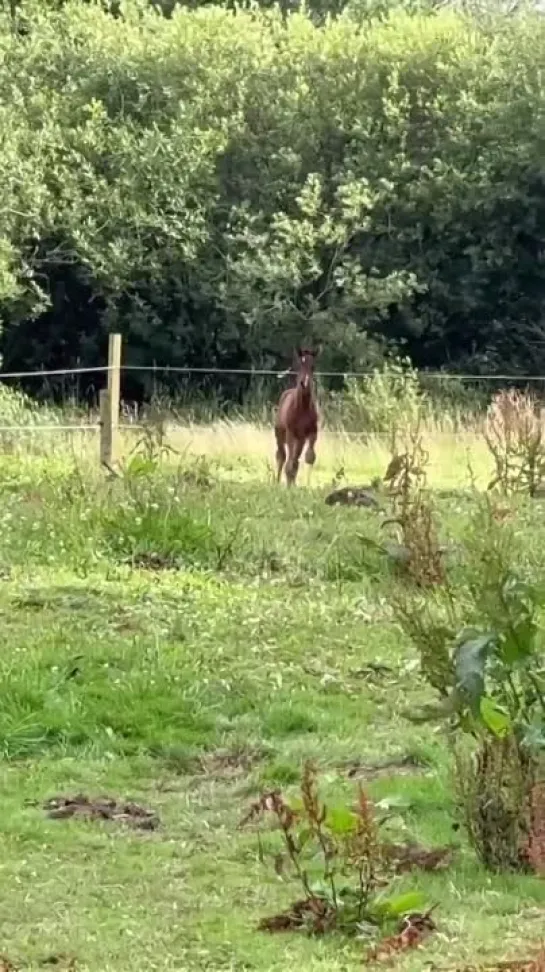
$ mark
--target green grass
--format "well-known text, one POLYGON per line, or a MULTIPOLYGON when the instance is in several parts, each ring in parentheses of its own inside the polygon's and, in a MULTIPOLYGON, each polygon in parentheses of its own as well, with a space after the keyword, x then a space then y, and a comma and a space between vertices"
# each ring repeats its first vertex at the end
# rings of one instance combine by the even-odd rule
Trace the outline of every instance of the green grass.
MULTIPOLYGON (((351 481, 362 482, 384 469, 384 444, 351 447, 348 440, 327 436, 311 486, 288 492, 269 483, 270 434, 246 425, 206 429, 178 432, 185 457, 129 482, 106 482, 90 458, 90 444, 25 457, 20 450, 0 458, 0 615, 3 635, 0 655, 1 843, 2 880, 0 949, 26 969, 37 969, 48 954, 76 954, 79 969, 97 972, 145 970, 285 970, 344 972, 361 967, 364 944, 336 937, 268 936, 255 930, 260 918, 288 905, 298 893, 260 861, 254 837, 236 830, 241 815, 262 787, 279 785, 293 791, 306 755, 320 762, 325 794, 349 798, 355 787, 344 771, 350 761, 372 762, 390 755, 420 754, 430 762, 427 770, 376 777, 369 786, 372 796, 400 799, 400 833, 434 845, 460 839, 461 847, 448 872, 402 879, 400 888, 417 885, 438 908, 439 932, 423 950, 399 960, 402 968, 420 968, 432 961, 446 968, 482 957, 525 953, 543 933, 545 883, 536 878, 485 875, 453 825, 455 821, 447 751, 440 733, 404 719, 404 708, 432 697, 419 679, 415 653, 393 621, 387 595, 396 581, 359 538, 380 536, 374 512, 324 506, 324 489, 343 465, 351 481), (134 798, 160 813, 162 827, 154 833, 139 834, 116 825, 49 820, 33 801, 74 791, 134 798), (387 679, 368 680, 361 670, 370 661, 392 666, 387 679), (155 553, 169 569, 145 570, 134 566, 155 553)), ((467 453, 478 480, 487 476, 487 458, 474 439, 431 440, 432 479, 445 535, 456 540, 466 531, 472 501, 464 492, 442 497, 438 488, 468 487, 467 453)), ((545 535, 537 505, 520 511, 520 530, 538 565, 545 535)))

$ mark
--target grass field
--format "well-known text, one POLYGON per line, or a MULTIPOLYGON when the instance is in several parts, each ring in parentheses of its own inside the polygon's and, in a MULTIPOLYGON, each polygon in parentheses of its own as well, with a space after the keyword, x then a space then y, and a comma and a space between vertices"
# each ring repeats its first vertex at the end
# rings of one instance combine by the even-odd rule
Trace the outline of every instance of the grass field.
MULTIPOLYGON (((0 460, 0 608, 2 627, 0 728, 2 805, 0 821, 2 881, 0 949, 21 969, 40 969, 49 956, 61 967, 104 972, 143 970, 285 970, 347 972, 361 968, 365 944, 335 935, 321 939, 257 932, 258 919, 288 906, 298 893, 258 853, 255 837, 236 828, 242 814, 264 787, 296 788, 303 758, 311 756, 321 765, 325 795, 349 797, 356 788, 345 767, 412 755, 424 763, 420 769, 374 773, 368 787, 373 798, 399 802, 399 834, 431 844, 461 843, 448 871, 399 878, 399 889, 417 886, 437 908, 438 931, 422 950, 398 959, 399 968, 450 968, 482 959, 525 955, 544 933, 545 882, 533 877, 491 876, 480 868, 455 824, 447 747, 434 727, 413 725, 402 716, 407 705, 433 698, 419 678, 416 653, 393 621, 388 595, 396 580, 377 569, 359 535, 379 536, 378 515, 370 510, 327 507, 322 500, 331 481, 365 482, 384 472, 389 450, 380 438, 365 444, 340 433, 324 435, 310 483, 303 468, 299 488, 290 492, 271 483, 271 431, 240 423, 217 425, 171 430, 170 442, 178 452, 129 479, 109 480, 99 471, 93 432, 68 437, 37 435, 7 444, 0 460), (48 797, 79 792, 134 799, 160 814, 160 827, 154 832, 136 832, 118 824, 49 819, 40 805, 48 797), (384 679, 364 676, 368 662, 383 662, 392 669, 384 679), (139 567, 160 556, 161 571, 139 567)), ((438 432, 429 436, 430 474, 445 539, 462 536, 471 511, 470 481, 483 485, 490 471, 486 451, 475 435, 438 432)), ((539 564, 545 538, 542 507, 538 504, 520 510, 520 529, 539 564)))

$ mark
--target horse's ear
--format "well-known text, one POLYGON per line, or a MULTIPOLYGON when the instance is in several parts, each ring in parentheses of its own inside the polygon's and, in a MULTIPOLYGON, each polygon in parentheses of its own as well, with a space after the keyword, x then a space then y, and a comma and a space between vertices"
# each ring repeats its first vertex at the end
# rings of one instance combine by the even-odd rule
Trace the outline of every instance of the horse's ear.
POLYGON ((300 361, 303 356, 303 351, 302 349, 299 345, 295 350, 295 354, 297 359, 300 361))

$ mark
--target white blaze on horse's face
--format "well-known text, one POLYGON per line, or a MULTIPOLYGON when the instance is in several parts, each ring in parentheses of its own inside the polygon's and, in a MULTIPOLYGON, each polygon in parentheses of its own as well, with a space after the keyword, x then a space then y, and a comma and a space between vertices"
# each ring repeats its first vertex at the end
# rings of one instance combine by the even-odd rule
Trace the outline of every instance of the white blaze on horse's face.
POLYGON ((311 380, 314 361, 313 360, 313 355, 307 352, 299 351, 298 354, 300 371, 299 384, 304 390, 308 390, 311 385, 311 380))
POLYGON ((301 370, 299 381, 300 386, 305 390, 309 390, 311 378, 311 373, 309 367, 307 363, 308 359, 305 355, 300 358, 301 370))

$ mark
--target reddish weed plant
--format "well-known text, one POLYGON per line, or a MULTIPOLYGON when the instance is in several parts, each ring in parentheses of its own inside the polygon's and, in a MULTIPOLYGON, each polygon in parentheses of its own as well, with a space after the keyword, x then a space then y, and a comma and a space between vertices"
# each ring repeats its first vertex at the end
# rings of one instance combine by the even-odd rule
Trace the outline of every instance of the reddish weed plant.
MULTIPOLYGON (((303 769, 299 799, 290 801, 278 790, 266 792, 253 804, 241 823, 241 827, 271 818, 282 838, 283 850, 274 853, 274 866, 278 875, 287 877, 289 870, 303 893, 286 911, 263 920, 259 929, 272 932, 298 929, 313 934, 322 934, 334 930, 352 934, 372 934, 410 914, 420 914, 424 896, 415 890, 395 895, 387 892, 395 874, 395 868, 385 852, 386 845, 380 840, 379 827, 371 800, 360 785, 354 806, 327 806, 321 799, 318 791, 316 766, 308 760, 303 769)), ((265 858, 262 831, 258 829, 260 857, 265 858)))
POLYGON ((513 388, 498 392, 488 409, 484 425, 484 437, 494 462, 494 474, 488 489, 497 488, 506 494, 525 493, 533 497, 545 482, 545 429, 542 412, 536 399, 530 393, 522 393, 513 388))
POLYGON ((393 504, 393 514, 382 526, 395 525, 399 529, 400 541, 395 558, 405 573, 418 587, 428 588, 445 582, 444 552, 439 542, 434 513, 430 504, 427 489, 426 467, 430 457, 423 447, 419 424, 408 432, 402 453, 395 451, 384 476, 393 504))
MULTIPOLYGON (((545 877, 545 779, 535 783, 531 791, 529 799, 529 831, 526 849, 527 858, 532 871, 540 877, 545 877)), ((542 954, 543 972, 545 972, 545 946, 542 954)))

